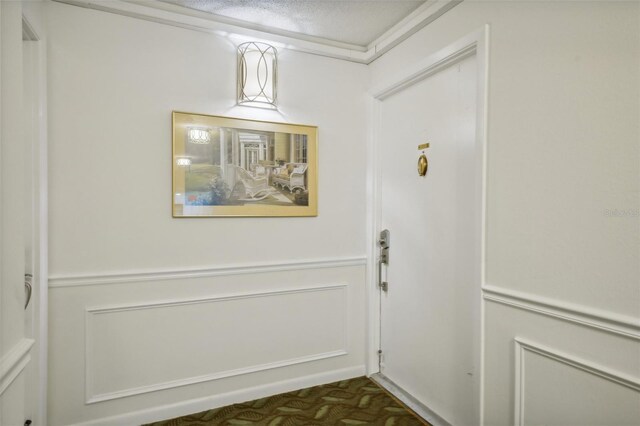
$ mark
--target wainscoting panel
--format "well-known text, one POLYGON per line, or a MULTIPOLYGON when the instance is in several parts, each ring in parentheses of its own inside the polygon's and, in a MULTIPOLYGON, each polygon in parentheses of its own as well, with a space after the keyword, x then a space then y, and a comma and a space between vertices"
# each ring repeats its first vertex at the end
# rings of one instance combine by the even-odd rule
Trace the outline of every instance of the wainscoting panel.
POLYGON ((346 354, 347 307, 346 300, 346 284, 281 291, 274 291, 134 305, 88 309, 86 331, 87 403, 91 403, 228 377, 346 354), (314 297, 314 304, 307 305, 308 297, 314 297))
POLYGON ((640 383, 633 378, 590 363, 576 357, 516 339, 515 386, 515 424, 519 426, 547 424, 612 425, 624 425, 639 414, 640 406, 640 383))
POLYGON ((485 293, 484 390, 484 425, 508 425, 561 424, 584 425, 626 425, 637 424, 637 416, 640 409, 640 343, 637 338, 637 329, 633 321, 622 322, 612 317, 592 316, 585 307, 570 311, 564 307, 550 307, 533 300, 515 301, 506 295, 494 300, 495 292, 485 293))
POLYGON ((314 269, 312 262, 290 267, 258 268, 253 273, 245 268, 226 268, 224 274, 194 274, 176 270, 156 282, 145 275, 138 282, 135 274, 119 273, 111 283, 108 275, 75 281, 73 286, 50 286, 50 425, 101 424, 116 414, 115 424, 129 423, 127 419, 143 422, 187 414, 195 408, 215 408, 213 404, 238 402, 275 392, 319 384, 326 380, 338 380, 364 374, 365 308, 365 266, 363 258, 360 264, 336 261, 332 267, 323 261, 314 269))

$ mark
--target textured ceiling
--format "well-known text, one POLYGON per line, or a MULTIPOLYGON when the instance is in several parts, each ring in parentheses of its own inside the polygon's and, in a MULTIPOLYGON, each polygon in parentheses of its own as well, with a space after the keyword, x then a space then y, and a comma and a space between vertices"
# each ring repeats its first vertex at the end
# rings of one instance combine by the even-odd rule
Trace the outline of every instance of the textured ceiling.
POLYGON ((160 0, 160 1, 255 25, 303 34, 341 42, 366 46, 425 2, 425 0, 415 1, 407 0, 230 0, 160 0))

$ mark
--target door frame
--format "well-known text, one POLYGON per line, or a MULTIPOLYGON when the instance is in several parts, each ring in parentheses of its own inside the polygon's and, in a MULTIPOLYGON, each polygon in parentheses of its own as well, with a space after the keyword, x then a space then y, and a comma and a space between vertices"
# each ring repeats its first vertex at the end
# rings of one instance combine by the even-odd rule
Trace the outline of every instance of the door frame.
POLYGON ((32 256, 30 268, 33 272, 33 296, 31 301, 33 312, 33 338, 35 342, 32 351, 32 362, 26 368, 27 375, 26 390, 32 392, 29 396, 34 411, 31 419, 34 424, 47 424, 48 330, 48 176, 47 79, 47 48, 42 29, 37 27, 38 18, 29 16, 29 11, 23 9, 22 21, 23 29, 23 56, 28 58, 29 69, 23 68, 23 82, 32 86, 30 96, 23 98, 24 113, 29 109, 29 122, 24 124, 33 126, 30 140, 24 142, 31 144, 31 157, 26 159, 31 162, 32 202, 31 222, 33 227, 32 234, 32 256))
POLYGON ((488 114, 489 48, 490 28, 488 24, 448 45, 370 90, 369 110, 371 121, 369 128, 369 148, 367 152, 367 330, 366 367, 368 376, 379 372, 378 353, 380 346, 380 308, 381 298, 377 283, 377 270, 376 263, 378 255, 377 237, 381 229, 381 175, 380 140, 381 104, 388 97, 419 82, 465 58, 475 55, 477 63, 476 140, 480 145, 479 155, 476 160, 480 166, 480 174, 477 184, 479 190, 476 202, 481 212, 479 227, 481 232, 479 249, 477 289, 480 308, 480 396, 480 423, 484 425, 484 302, 482 295, 485 279, 486 223, 486 181, 488 114))

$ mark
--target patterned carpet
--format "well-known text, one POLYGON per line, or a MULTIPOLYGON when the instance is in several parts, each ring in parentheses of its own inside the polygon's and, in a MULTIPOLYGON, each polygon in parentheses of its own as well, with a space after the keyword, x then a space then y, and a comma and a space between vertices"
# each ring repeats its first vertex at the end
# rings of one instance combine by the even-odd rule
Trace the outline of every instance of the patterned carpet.
POLYGON ((150 424, 154 426, 219 425, 299 426, 346 425, 416 426, 429 424, 415 415, 368 378, 362 377, 305 389, 234 405, 224 407, 186 416, 150 424))

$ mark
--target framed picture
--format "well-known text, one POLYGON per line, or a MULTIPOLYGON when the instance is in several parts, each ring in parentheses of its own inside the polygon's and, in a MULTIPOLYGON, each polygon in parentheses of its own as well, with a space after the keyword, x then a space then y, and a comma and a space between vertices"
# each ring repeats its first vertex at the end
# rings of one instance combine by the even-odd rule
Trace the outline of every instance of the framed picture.
POLYGON ((173 181, 172 203, 173 217, 284 216, 317 216, 317 127, 313 126, 280 123, 180 112, 173 112, 173 155, 172 159, 173 181))

